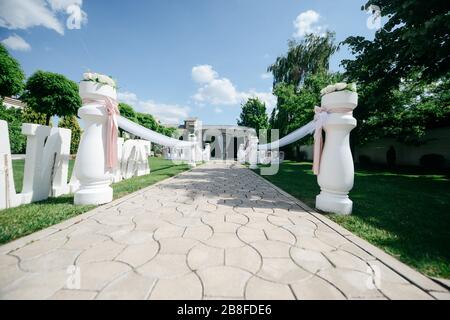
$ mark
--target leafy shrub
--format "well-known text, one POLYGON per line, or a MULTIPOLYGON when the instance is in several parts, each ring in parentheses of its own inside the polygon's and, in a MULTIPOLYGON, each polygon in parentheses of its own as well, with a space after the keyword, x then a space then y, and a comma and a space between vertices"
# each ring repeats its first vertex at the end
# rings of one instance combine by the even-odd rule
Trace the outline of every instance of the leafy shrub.
POLYGON ((428 169, 442 169, 445 165, 446 160, 444 156, 439 154, 425 154, 427 155, 423 155, 420 159, 420 165, 428 169))
POLYGON ((367 165, 371 164, 372 161, 370 157, 365 155, 360 155, 359 158, 359 163, 362 165, 367 165))
POLYGON ((0 99, 0 119, 5 120, 8 124, 9 137, 11 149, 11 153, 15 154, 24 153, 26 145, 26 137, 21 133, 22 121, 22 110, 14 108, 6 108, 0 99))

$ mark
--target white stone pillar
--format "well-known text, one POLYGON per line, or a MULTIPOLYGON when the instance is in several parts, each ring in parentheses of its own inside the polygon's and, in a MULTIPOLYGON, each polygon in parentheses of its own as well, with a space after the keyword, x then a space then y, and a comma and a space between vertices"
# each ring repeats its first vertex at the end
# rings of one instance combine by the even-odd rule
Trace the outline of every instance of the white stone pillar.
POLYGON ((249 146, 250 150, 249 153, 249 157, 250 169, 257 169, 258 155, 258 139, 256 136, 252 136, 250 137, 249 146))
POLYGON ((245 162, 245 155, 244 144, 240 144, 238 150, 238 161, 240 164, 244 164, 245 162))
POLYGON ((193 143, 189 148, 189 160, 188 165, 193 168, 194 167, 196 167, 196 149, 197 143, 196 145, 197 140, 195 134, 189 134, 189 136, 188 140, 193 143))
MULTIPOLYGON (((82 135, 77 155, 76 168, 75 168, 77 177, 80 182, 80 189, 75 193, 74 201, 75 205, 102 204, 112 201, 113 197, 113 191, 110 186, 112 179, 112 173, 106 167, 106 158, 105 151, 106 147, 107 113, 106 108, 101 104, 94 103, 83 105, 78 111, 78 115, 84 122, 84 131, 82 135)), ((80 95, 82 98, 97 99, 101 99, 106 95, 113 99, 117 98, 115 89, 110 86, 97 84, 93 82, 83 81, 80 84, 80 95)))
POLYGON ((206 143, 205 146, 204 152, 204 156, 203 161, 208 162, 210 161, 211 149, 210 143, 206 143))
POLYGON ((326 212, 341 214, 351 214, 352 210, 352 202, 347 195, 352 188, 354 181, 354 167, 349 140, 351 130, 356 127, 357 121, 353 116, 352 111, 357 105, 358 98, 357 93, 345 90, 327 94, 322 97, 322 107, 328 112, 328 116, 324 126, 325 135, 325 143, 320 163, 320 169, 318 177, 318 183, 321 188, 321 192, 316 198, 316 208, 326 212))

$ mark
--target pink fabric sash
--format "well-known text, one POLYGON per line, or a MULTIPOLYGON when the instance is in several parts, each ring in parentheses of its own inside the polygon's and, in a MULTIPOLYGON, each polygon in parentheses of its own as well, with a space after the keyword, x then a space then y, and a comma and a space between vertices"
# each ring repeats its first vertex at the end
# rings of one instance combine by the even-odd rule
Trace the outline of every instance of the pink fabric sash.
MULTIPOLYGON (((313 171, 316 176, 320 173, 320 165, 323 149, 323 139, 322 130, 328 116, 328 112, 325 108, 316 106, 314 109, 315 113, 315 118, 314 116, 315 123, 314 142, 313 165, 313 171)), ((346 108, 342 108, 338 109, 333 109, 333 113, 351 113, 354 109, 346 108)))
POLYGON ((92 104, 94 103, 103 105, 106 109, 108 116, 107 122, 106 139, 106 153, 105 157, 106 161, 106 169, 115 169, 117 165, 118 157, 117 145, 118 131, 117 117, 120 113, 118 107, 118 102, 114 99, 105 96, 103 99, 83 99, 83 104, 92 104))

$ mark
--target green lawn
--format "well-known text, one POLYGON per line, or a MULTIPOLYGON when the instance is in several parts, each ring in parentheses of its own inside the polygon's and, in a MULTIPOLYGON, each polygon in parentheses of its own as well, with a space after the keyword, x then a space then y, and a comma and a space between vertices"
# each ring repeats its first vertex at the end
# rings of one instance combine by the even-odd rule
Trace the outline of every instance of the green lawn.
MULTIPOLYGON (((47 200, 0 211, 0 243, 5 243, 45 228, 85 212, 96 206, 77 206, 73 205, 73 195, 67 195, 56 198, 51 198, 47 200)), ((114 198, 118 198, 138 190, 179 173, 188 169, 188 165, 174 165, 171 161, 158 158, 149 158, 151 170, 151 174, 122 181, 112 185, 114 192, 114 198)), ((15 185, 18 192, 21 191, 24 162, 22 159, 13 161, 15 185)), ((73 167, 73 162, 70 162, 70 173, 73 167)))
MULTIPOLYGON (((404 169, 399 172, 391 172, 381 169, 357 169, 355 175, 355 186, 349 195, 354 203, 353 214, 349 216, 327 215, 333 220, 352 232, 381 248, 405 263, 430 276, 450 278, 450 180, 448 176, 436 174, 432 175, 417 174, 417 170, 411 169, 404 169)), ((314 208, 315 196, 320 192, 316 179, 311 170, 311 164, 287 161, 281 165, 277 175, 263 177, 310 206, 314 208)))

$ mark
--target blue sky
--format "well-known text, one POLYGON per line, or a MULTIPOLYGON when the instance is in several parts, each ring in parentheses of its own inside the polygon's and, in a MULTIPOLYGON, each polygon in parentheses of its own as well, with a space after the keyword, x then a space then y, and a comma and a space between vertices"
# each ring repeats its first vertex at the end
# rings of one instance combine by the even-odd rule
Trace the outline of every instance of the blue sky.
MULTIPOLYGON (((341 41, 350 35, 360 35, 371 38, 375 32, 365 25, 369 15, 359 9, 366 1, 350 0, 333 1, 329 0, 308 1, 304 0, 130 0, 1 0, 0 5, 0 40, 9 47, 12 55, 18 59, 27 75, 39 69, 61 73, 78 82, 86 70, 112 75, 118 82, 121 100, 132 104, 140 111, 152 113, 164 122, 177 122, 188 116, 196 116, 208 124, 234 124, 240 112, 240 103, 247 97, 256 95, 272 106, 276 103, 271 93, 272 79, 264 74, 268 65, 287 50, 287 41, 291 38, 301 39, 305 31, 320 33, 328 29, 336 32, 337 41, 341 41)), ((331 70, 339 70, 339 62, 350 55, 344 47, 332 60, 331 70)))

